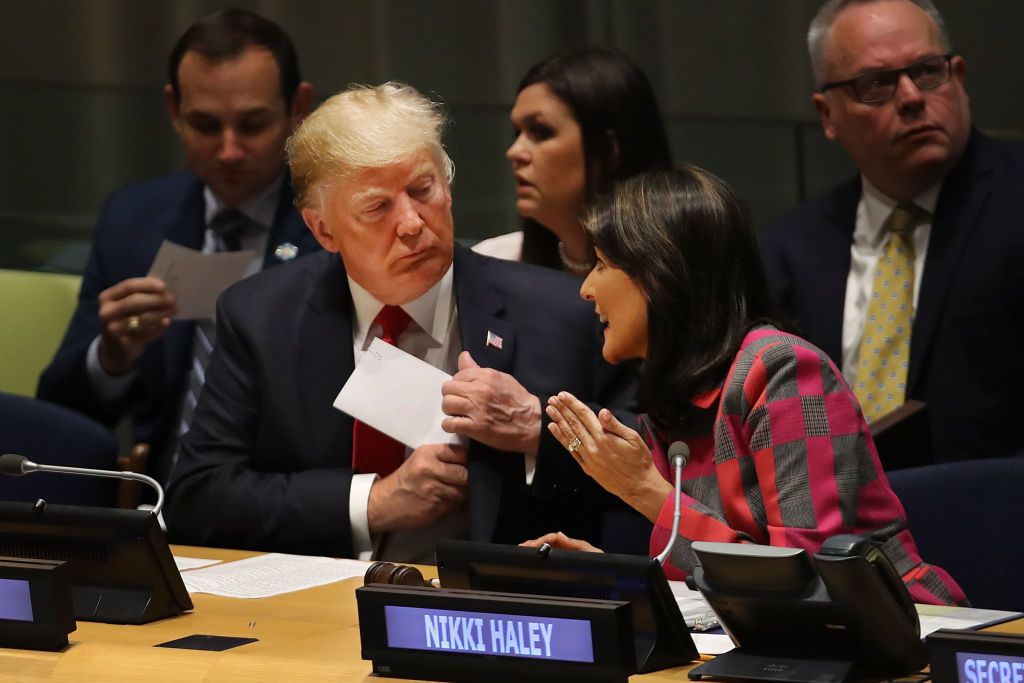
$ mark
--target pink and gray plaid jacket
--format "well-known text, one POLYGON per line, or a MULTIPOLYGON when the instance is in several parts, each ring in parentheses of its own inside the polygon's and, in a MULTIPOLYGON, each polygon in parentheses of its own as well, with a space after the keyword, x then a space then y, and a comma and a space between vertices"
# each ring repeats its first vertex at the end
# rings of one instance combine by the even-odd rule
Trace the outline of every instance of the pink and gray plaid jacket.
MULTIPOLYGON (((700 414, 686 434, 662 434, 643 417, 640 430, 651 449, 659 471, 671 482, 666 453, 668 443, 683 439, 692 453, 683 471, 680 536, 664 569, 671 580, 686 578, 695 563, 690 541, 748 542, 817 550, 826 538, 839 533, 864 534, 879 542, 917 603, 966 604, 965 594, 945 570, 922 562, 907 526, 903 506, 888 484, 857 401, 828 356, 807 341, 769 327, 759 327, 746 335, 721 387, 694 400, 700 414)), ((672 494, 664 502, 649 543, 652 556, 662 552, 671 532, 674 504, 672 494)))

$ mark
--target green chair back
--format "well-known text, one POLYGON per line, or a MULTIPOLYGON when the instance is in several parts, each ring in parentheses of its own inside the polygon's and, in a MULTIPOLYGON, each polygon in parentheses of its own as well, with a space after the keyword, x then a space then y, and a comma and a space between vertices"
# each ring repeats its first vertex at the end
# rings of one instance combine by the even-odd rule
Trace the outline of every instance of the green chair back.
POLYGON ((39 376, 53 357, 67 327, 76 305, 81 281, 81 276, 62 274, 0 269, 0 391, 34 397, 39 376))

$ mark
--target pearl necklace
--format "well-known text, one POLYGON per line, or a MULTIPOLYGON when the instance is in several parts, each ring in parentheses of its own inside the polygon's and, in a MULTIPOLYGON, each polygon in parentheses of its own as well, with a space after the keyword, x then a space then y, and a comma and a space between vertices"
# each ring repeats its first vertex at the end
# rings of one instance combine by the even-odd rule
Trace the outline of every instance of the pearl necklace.
POLYGON ((561 263, 566 269, 575 274, 586 275, 591 271, 596 264, 596 260, 585 262, 581 262, 570 259, 566 254, 564 242, 559 241, 558 244, 558 253, 561 263))

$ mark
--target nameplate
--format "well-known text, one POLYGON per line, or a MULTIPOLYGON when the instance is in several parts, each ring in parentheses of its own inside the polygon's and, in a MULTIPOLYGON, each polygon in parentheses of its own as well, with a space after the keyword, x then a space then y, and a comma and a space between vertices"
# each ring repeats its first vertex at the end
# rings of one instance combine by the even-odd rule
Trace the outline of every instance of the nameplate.
POLYGON ((371 660, 376 675, 457 681, 486 680, 497 682, 530 680, 534 682, 574 680, 624 682, 635 668, 629 603, 618 601, 557 598, 476 591, 376 585, 369 585, 356 589, 363 659, 371 660))
POLYGON ((68 633, 77 630, 72 610, 72 601, 68 567, 65 562, 7 557, 0 557, 0 647, 42 650, 60 650, 68 645, 68 633))
POLYGON ((941 629, 929 635, 926 640, 931 666, 932 680, 938 683, 1024 683, 1024 635, 1014 634, 941 629))

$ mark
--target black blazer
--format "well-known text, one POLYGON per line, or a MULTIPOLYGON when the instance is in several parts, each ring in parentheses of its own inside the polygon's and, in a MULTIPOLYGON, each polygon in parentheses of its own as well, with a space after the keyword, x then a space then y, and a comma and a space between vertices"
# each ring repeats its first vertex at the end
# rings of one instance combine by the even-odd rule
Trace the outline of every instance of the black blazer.
MULTIPOLYGON (((218 307, 218 344, 207 373, 207 381, 171 481, 167 513, 171 535, 175 542, 337 556, 353 556, 348 504, 351 476, 352 418, 332 407, 333 400, 353 370, 352 304, 345 269, 337 254, 320 253, 247 279, 224 292, 218 307)), ((578 280, 552 270, 489 258, 456 246, 454 283, 462 345, 480 365, 510 373, 545 404, 548 396, 562 390, 609 407, 632 407, 634 388, 629 368, 608 366, 601 358, 602 335, 591 305, 578 298, 578 280), (485 343, 489 331, 503 338, 501 350, 485 343)), ((597 542, 610 496, 597 488, 544 427, 533 487, 524 487, 523 456, 497 451, 474 441, 470 446, 468 501, 471 539, 515 543, 551 530, 562 530, 597 542)))
MULTIPOLYGON (((138 374, 131 388, 120 401, 104 402, 93 390, 86 366, 87 349, 102 329, 98 317, 98 296, 101 291, 128 278, 145 276, 165 238, 189 248, 201 249, 205 230, 203 184, 189 171, 181 171, 125 187, 111 194, 101 210, 79 296, 78 305, 54 359, 40 377, 38 397, 64 405, 112 427, 124 416, 131 416, 134 441, 151 443, 153 456, 149 470, 164 480, 168 463, 157 462, 164 453, 166 439, 173 434, 190 362, 194 324, 190 321, 174 321, 163 337, 148 346, 137 363, 138 374)), ((281 262, 274 254, 275 247, 287 241, 297 246, 300 255, 320 248, 292 204, 291 186, 286 178, 264 257, 264 268, 281 262)))
MULTIPOLYGON (((1017 423, 1017 388, 1024 386, 1024 364, 1019 362, 1024 344, 1024 157, 1019 151, 993 142, 976 130, 972 132, 962 159, 945 179, 937 203, 913 325, 907 397, 928 402, 933 459, 939 461, 1012 455, 1024 451, 1024 433, 1017 423)), ((803 336, 824 350, 840 365, 843 310, 856 210, 861 192, 859 177, 809 201, 761 231, 759 239, 767 275, 785 309, 795 318, 803 336)))

